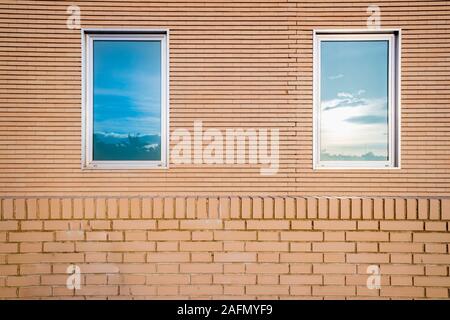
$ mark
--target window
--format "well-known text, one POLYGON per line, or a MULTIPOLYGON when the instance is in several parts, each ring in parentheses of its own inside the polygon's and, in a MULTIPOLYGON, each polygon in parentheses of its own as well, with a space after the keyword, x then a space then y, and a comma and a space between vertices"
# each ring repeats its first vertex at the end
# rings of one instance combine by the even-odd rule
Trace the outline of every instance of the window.
POLYGON ((314 168, 395 168, 399 166, 399 38, 398 32, 368 32, 350 33, 322 32, 315 32, 314 43, 314 168))
POLYGON ((122 31, 84 30, 83 77, 83 103, 83 168, 125 169, 132 168, 167 168, 168 122, 168 74, 167 31, 140 31, 132 32, 122 31))

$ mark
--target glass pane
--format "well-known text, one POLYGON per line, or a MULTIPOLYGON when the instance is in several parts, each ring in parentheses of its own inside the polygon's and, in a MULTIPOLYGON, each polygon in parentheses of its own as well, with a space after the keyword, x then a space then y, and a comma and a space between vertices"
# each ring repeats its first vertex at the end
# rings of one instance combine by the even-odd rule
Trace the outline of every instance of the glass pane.
POLYGON ((149 41, 95 40, 93 44, 93 160, 109 160, 138 161, 161 160, 161 41, 149 41))
POLYGON ((388 144, 388 59, 389 45, 388 41, 321 41, 321 47, 320 122, 320 161, 388 161, 388 144))

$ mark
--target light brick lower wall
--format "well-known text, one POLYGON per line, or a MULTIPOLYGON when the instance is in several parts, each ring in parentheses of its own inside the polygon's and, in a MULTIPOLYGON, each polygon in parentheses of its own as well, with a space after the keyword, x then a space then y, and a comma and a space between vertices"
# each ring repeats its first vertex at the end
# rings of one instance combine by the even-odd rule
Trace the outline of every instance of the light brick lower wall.
POLYGON ((5 198, 1 200, 0 241, 0 298, 7 298, 174 298, 274 298, 449 298, 450 278, 449 231, 450 199, 407 198, 328 198, 272 197, 85 198, 75 198, 5 198), (71 263, 80 266, 83 284, 80 290, 66 289, 67 268, 71 263), (368 265, 379 265, 381 272, 381 289, 369 290, 366 286, 368 265))

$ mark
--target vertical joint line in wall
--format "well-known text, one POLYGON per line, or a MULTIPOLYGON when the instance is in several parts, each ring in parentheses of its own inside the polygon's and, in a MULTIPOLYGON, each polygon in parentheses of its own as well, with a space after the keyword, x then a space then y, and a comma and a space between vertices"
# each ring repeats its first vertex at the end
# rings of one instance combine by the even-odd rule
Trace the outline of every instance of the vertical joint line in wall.
MULTIPOLYGON (((58 200, 58 218, 60 219, 64 218, 62 216, 62 203, 63 199, 61 198, 59 199, 58 200)), ((96 198, 94 198, 94 205, 96 204, 95 201, 96 198)))

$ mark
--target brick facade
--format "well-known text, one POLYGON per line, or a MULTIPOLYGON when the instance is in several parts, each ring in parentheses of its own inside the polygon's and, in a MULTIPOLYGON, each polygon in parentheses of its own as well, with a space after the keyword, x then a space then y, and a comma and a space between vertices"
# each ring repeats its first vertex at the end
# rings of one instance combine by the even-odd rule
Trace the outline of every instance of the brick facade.
POLYGON ((2 198, 2 219, 0 223, 0 297, 5 298, 103 298, 118 299, 141 298, 266 298, 270 299, 305 298, 449 298, 449 242, 450 200, 418 198, 363 198, 243 197, 154 197, 138 198, 2 198), (79 266, 82 277, 80 290, 66 289, 67 267, 72 264, 79 266), (381 274, 381 289, 369 290, 366 285, 368 265, 379 266, 381 274))
POLYGON ((448 1, 262 0, 85 1, 30 1, 0 0, 0 298, 237 298, 449 298, 450 144, 450 9, 448 1), (263 177, 257 165, 170 165, 169 170, 81 170, 81 30, 67 28, 68 5, 79 5, 82 28, 170 29, 170 132, 183 127, 191 131, 194 121, 202 121, 204 128, 278 128, 280 133, 280 166, 278 174, 263 177), (313 29, 366 28, 369 4, 380 6, 381 28, 402 30, 401 88, 401 170, 313 170, 312 117, 313 29), (81 268, 82 290, 66 289, 67 267, 73 263, 81 268), (367 290, 367 266, 381 266, 381 290, 367 290))

